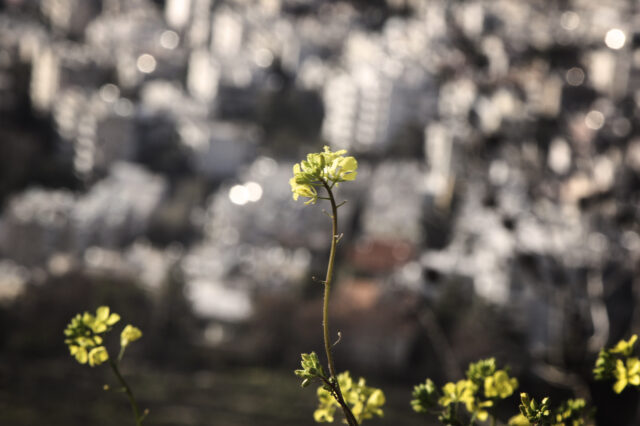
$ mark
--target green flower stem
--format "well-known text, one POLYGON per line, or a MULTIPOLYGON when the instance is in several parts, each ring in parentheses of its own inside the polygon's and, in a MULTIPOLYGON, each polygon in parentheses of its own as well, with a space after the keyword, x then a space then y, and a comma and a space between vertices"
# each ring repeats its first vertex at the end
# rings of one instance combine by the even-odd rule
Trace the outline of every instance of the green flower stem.
POLYGON ((110 358, 109 359, 109 364, 111 367, 120 384, 123 388, 128 398, 131 405, 136 424, 136 426, 141 426, 145 415, 141 415, 139 407, 131 389, 119 371, 117 363, 110 358))
POLYGON ((326 378, 322 378, 323 382, 330 388, 332 392, 334 397, 342 409, 346 419, 349 426, 358 426, 357 420, 346 403, 343 397, 337 381, 330 381, 326 378))
POLYGON ((332 213, 331 217, 332 221, 332 235, 329 259, 326 276, 324 283, 323 324, 324 342, 328 363, 330 375, 333 379, 337 377, 332 354, 329 327, 328 311, 329 309, 329 299, 332 281, 337 239, 336 237, 338 228, 337 215, 337 209, 334 197, 330 187, 325 181, 322 182, 328 193, 332 209, 332 213))
POLYGON ((337 380, 337 376, 332 353, 332 344, 330 339, 328 315, 329 317, 329 303, 336 249, 338 238, 338 230, 337 207, 334 196, 331 189, 332 188, 323 178, 322 183, 327 191, 332 210, 332 232, 331 245, 326 277, 324 284, 323 321, 324 344, 330 375, 335 385, 331 387, 334 389, 337 402, 339 403, 350 426, 358 426, 357 420, 344 400, 337 380))
POLYGON ((117 360, 118 364, 121 361, 124 355, 125 349, 126 351, 126 346, 121 346, 117 360))

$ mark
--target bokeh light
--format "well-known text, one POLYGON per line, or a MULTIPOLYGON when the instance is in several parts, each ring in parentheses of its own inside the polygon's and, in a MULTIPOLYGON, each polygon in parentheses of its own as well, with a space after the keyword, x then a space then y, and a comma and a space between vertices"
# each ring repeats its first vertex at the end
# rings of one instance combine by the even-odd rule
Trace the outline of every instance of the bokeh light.
POLYGON ((585 124, 589 129, 594 130, 598 130, 602 128, 605 122, 605 118, 602 112, 596 110, 592 110, 587 113, 585 117, 585 124))
POLYGON ((572 86, 579 86, 583 84, 585 77, 585 73, 581 68, 577 67, 573 67, 567 71, 565 78, 568 83, 572 86))
POLYGON ((605 44, 610 48, 616 50, 620 49, 625 45, 626 39, 625 33, 619 29, 615 28, 610 30, 606 33, 605 40, 605 44))
POLYGON ((174 31, 170 30, 165 30, 167 31, 163 31, 160 37, 160 44, 164 49, 172 50, 179 46, 180 39, 179 35, 174 31))
POLYGON ((229 193, 229 198, 232 203, 239 205, 245 205, 250 199, 250 195, 249 191, 246 186, 242 185, 235 185, 230 188, 229 193))
POLYGON ((154 72, 156 68, 157 64, 156 59, 152 55, 148 54, 143 54, 138 57, 136 63, 137 67, 140 72, 148 74, 154 72))

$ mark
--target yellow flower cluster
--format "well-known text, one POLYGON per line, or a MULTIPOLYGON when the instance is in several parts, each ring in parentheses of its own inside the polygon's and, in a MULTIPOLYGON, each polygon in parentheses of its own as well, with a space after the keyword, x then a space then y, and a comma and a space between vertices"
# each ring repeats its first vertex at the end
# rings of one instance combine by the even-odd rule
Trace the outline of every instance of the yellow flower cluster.
POLYGON ((633 351, 634 346, 637 340, 638 336, 633 334, 628 341, 622 340, 619 341, 614 348, 611 349, 610 352, 615 354, 619 354, 626 357, 630 356, 633 351))
MULTIPOLYGON (((100 306, 96 311, 96 315, 86 312, 82 314, 78 314, 73 318, 64 331, 66 337, 65 342, 68 346, 71 355, 81 364, 88 364, 93 367, 101 364, 109 360, 109 354, 106 348, 103 344, 104 339, 102 335, 110 331, 115 324, 120 321, 120 316, 116 313, 111 313, 109 306, 100 306)), ((121 346, 123 350, 129 343, 138 339, 142 336, 142 332, 137 328, 131 325, 127 325, 121 333, 121 346)))
POLYGON ((477 386, 470 380, 460 380, 454 384, 455 383, 450 382, 444 385, 442 389, 443 395, 439 398, 438 403, 443 407, 447 407, 452 404, 463 403, 468 412, 473 414, 478 420, 483 421, 487 419, 489 414, 486 408, 493 406, 493 401, 480 401, 476 398, 477 386))
POLYGON ((588 424, 592 424, 589 421, 593 414, 593 410, 589 409, 584 399, 569 399, 564 402, 556 409, 552 411, 549 407, 550 402, 548 397, 544 398, 539 402, 532 398, 526 393, 521 393, 520 413, 510 418, 508 422, 508 426, 530 426, 537 425, 560 426, 582 426, 588 424))
POLYGON ((616 360, 616 365, 614 375, 617 380, 613 387, 614 391, 617 393, 621 393, 627 385, 640 386, 640 360, 635 357, 627 358, 625 363, 620 359, 616 360))
MULTIPOLYGON (((359 424, 364 420, 373 418, 373 416, 383 417, 383 412, 382 407, 386 400, 382 390, 366 386, 365 379, 361 378, 356 382, 351 378, 349 372, 343 372, 337 376, 337 380, 345 400, 359 424)), ((331 392, 324 387, 318 387, 317 394, 319 401, 319 407, 314 413, 314 420, 317 422, 333 422, 336 409, 339 405, 333 396, 331 392)))
POLYGON ((329 189, 340 182, 355 180, 357 173, 357 162, 355 158, 351 156, 345 157, 347 150, 340 150, 333 153, 328 146, 324 146, 323 152, 317 153, 311 153, 307 155, 307 159, 293 166, 293 176, 289 181, 293 195, 294 200, 298 200, 300 196, 305 197, 310 199, 304 204, 313 204, 317 202, 318 196, 317 187, 327 186, 329 189))
POLYGON ((106 332, 121 319, 117 313, 110 313, 110 308, 106 306, 102 306, 97 309, 95 316, 86 311, 84 314, 77 314, 71 321, 63 333, 68 337, 64 340, 69 348, 71 355, 74 356, 79 363, 84 364, 88 362, 91 367, 101 364, 109 359, 108 352, 102 344, 104 339, 99 335, 106 332))
POLYGON ((455 423, 456 410, 451 407, 462 403, 473 420, 485 421, 489 416, 489 409, 494 406, 496 401, 510 397, 518 387, 518 380, 509 376, 506 370, 497 370, 495 358, 489 358, 470 364, 466 373, 467 379, 446 383, 439 392, 434 383, 428 378, 425 383, 415 386, 412 394, 413 398, 411 404, 414 411, 428 413, 441 413, 439 418, 443 423, 450 422, 455 423))
POLYGON ((497 398, 504 399, 512 395, 518 386, 518 380, 515 378, 510 378, 505 370, 498 370, 492 375, 484 379, 484 393, 487 398, 497 398))
POLYGON ((638 336, 633 334, 628 341, 622 340, 617 343, 615 347, 608 349, 603 348, 598 355, 593 372, 596 380, 603 380, 616 379, 612 389, 617 393, 621 393, 628 385, 636 386, 640 386, 640 360, 636 357, 631 356, 633 352, 638 336))

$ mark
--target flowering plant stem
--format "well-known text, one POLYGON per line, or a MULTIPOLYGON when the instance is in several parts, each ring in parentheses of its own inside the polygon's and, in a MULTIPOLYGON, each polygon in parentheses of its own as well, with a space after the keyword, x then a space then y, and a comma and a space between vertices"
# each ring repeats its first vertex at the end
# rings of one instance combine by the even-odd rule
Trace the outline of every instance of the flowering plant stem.
POLYGON ((135 420, 137 426, 141 426, 144 418, 147 414, 141 414, 136 400, 130 387, 121 374, 117 364, 110 357, 108 361, 111 368, 127 396, 131 405, 132 410, 135 420))
POLYGON ((329 316, 329 303, 337 243, 339 239, 338 230, 338 220, 337 211, 338 207, 332 192, 332 185, 329 185, 323 178, 322 183, 327 191, 332 211, 331 217, 332 221, 332 235, 329 259, 326 276, 324 283, 323 322, 322 321, 323 329, 324 343, 330 375, 331 383, 327 383, 333 390, 337 401, 341 407, 345 417, 349 426, 358 426, 358 423, 346 402, 345 402, 337 380, 337 376, 333 359, 332 350, 332 344, 330 340, 329 323, 328 314, 329 316))

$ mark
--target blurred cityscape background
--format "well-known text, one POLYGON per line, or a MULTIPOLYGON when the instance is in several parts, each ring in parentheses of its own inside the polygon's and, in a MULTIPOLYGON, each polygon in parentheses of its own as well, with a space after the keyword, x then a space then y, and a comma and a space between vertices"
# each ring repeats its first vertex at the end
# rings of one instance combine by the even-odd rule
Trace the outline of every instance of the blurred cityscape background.
MULTIPOLYGON (((3 0, 0 12, 0 425, 111 425, 131 422, 125 399, 101 390, 110 372, 78 365, 67 353, 61 332, 73 314, 105 304, 144 330, 144 337, 127 355, 124 368, 143 405, 151 408, 148 425, 311 425, 316 392, 301 390, 291 371, 298 367, 300 352, 322 351, 320 285, 310 278, 324 274, 331 226, 321 209, 293 202, 288 182, 294 162, 326 145, 347 150, 359 160, 358 180, 340 188, 342 230, 331 324, 344 335, 336 350, 337 367, 388 391, 386 417, 369 424, 430 424, 409 408, 411 387, 429 376, 439 383, 460 378, 468 361, 494 356, 521 379, 521 388, 538 397, 585 397, 599 406, 599 424, 637 425, 635 390, 614 398, 609 385, 594 385, 589 376, 597 350, 639 330, 640 181, 640 6, 627 0, 371 0, 349 1, 281 0, 3 0)), ((502 422, 517 411, 516 396, 500 408, 502 422)))

